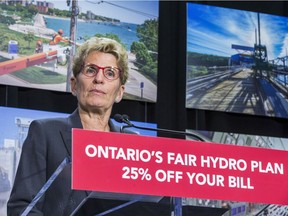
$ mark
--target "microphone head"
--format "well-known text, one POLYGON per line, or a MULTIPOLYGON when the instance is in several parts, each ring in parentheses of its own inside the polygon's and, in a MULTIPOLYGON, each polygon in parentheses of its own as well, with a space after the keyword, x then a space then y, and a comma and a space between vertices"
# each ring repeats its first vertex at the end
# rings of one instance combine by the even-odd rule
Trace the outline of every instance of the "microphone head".
POLYGON ((121 114, 115 114, 114 116, 114 120, 118 122, 119 123, 123 123, 123 118, 121 114))
POLYGON ((125 114, 122 115, 122 120, 130 121, 129 118, 129 116, 125 114))
POLYGON ((124 123, 130 126, 131 127, 133 127, 133 124, 130 122, 129 117, 129 116, 125 114, 121 115, 119 114, 115 114, 114 116, 114 120, 118 122, 119 123, 124 123))
POLYGON ((130 122, 129 117, 128 115, 124 114, 122 116, 122 121, 131 127, 134 127, 134 125, 130 122))

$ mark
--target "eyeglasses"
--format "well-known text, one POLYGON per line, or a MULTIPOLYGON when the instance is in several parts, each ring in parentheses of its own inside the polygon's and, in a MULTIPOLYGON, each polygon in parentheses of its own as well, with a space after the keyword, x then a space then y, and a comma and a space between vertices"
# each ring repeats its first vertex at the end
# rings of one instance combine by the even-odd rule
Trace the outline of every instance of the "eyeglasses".
POLYGON ((104 76, 107 80, 116 80, 120 75, 121 71, 119 68, 111 66, 103 67, 101 67, 95 64, 94 64, 89 63, 85 64, 82 70, 82 73, 86 76, 91 78, 96 76, 101 69, 102 71, 102 72, 104 76))

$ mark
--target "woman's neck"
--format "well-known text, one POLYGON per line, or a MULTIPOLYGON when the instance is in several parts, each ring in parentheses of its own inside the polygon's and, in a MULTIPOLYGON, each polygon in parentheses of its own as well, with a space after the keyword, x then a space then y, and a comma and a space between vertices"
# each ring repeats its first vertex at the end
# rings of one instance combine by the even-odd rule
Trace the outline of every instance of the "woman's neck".
POLYGON ((110 127, 108 123, 109 123, 110 115, 106 114, 108 113, 103 114, 91 112, 87 112, 80 109, 79 111, 80 117, 83 127, 83 129, 91 130, 104 131, 110 131, 110 127))

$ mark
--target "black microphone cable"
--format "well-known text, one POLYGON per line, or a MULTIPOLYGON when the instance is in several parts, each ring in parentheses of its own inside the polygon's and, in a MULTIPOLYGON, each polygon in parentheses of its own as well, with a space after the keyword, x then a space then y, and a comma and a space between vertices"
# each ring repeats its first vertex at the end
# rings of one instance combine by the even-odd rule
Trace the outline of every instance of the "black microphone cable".
POLYGON ((121 115, 122 114, 115 114, 114 119, 119 123, 125 123, 126 125, 121 127, 121 132, 126 128, 133 127, 139 129, 146 130, 163 132, 172 134, 189 136, 194 138, 195 139, 199 141, 203 141, 205 142, 210 140, 206 139, 199 134, 187 132, 182 131, 168 130, 170 129, 153 128, 143 127, 135 125, 129 120, 129 116, 125 114, 121 115))

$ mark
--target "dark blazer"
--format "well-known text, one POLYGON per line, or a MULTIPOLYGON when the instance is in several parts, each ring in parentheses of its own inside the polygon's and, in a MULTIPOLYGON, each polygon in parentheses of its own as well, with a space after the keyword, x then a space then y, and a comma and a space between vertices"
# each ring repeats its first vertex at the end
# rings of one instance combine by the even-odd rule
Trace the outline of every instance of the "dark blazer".
MULTIPOLYGON (((38 120, 34 120, 30 125, 28 135, 23 145, 22 152, 13 188, 7 206, 7 210, 8 216, 16 216, 20 215, 36 195, 41 188, 65 158, 71 156, 71 142, 72 128, 83 128, 78 111, 77 109, 68 118, 55 118, 38 120)), ((56 216, 69 215, 90 192, 86 191, 71 190, 71 165, 69 164, 64 169, 39 201, 31 211, 29 215, 35 215, 56 216)), ((120 128, 114 125, 110 120, 109 124, 112 132, 119 132, 120 128)))

